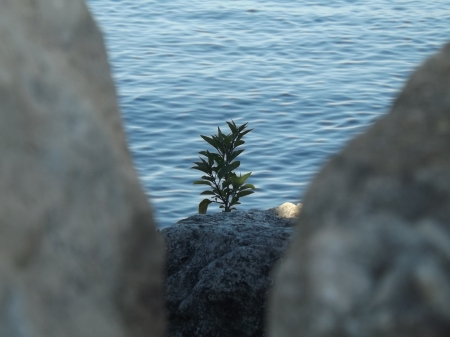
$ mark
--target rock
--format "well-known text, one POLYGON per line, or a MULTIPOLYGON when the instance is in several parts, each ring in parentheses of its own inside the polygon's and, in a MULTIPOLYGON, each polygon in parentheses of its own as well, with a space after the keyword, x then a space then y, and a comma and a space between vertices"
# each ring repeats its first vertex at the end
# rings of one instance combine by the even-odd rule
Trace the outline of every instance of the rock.
POLYGON ((229 337, 263 336, 266 294, 272 280, 269 276, 270 269, 283 252, 292 232, 292 220, 278 218, 274 212, 251 210, 247 212, 237 211, 229 213, 198 215, 179 221, 176 226, 162 229, 168 246, 167 283, 166 299, 169 318, 169 337, 187 337, 229 337))
POLYGON ((327 164, 317 176, 303 199, 303 206, 294 240, 277 273, 271 303, 268 330, 271 337, 309 336, 388 337, 450 336, 450 86, 450 45, 446 45, 441 52, 431 58, 414 73, 395 102, 390 113, 379 120, 362 135, 351 141, 347 147, 327 164))
POLYGON ((101 34, 82 0, 3 0, 0 15, 0 158, 0 336, 35 337, 82 337, 164 336, 163 291, 163 245, 156 233, 147 199, 141 189, 128 152, 119 114, 115 91, 101 34))
POLYGON ((301 210, 302 206, 301 202, 296 205, 292 203, 288 202, 285 202, 277 208, 276 209, 276 213, 279 217, 286 218, 294 218, 298 216, 301 210))

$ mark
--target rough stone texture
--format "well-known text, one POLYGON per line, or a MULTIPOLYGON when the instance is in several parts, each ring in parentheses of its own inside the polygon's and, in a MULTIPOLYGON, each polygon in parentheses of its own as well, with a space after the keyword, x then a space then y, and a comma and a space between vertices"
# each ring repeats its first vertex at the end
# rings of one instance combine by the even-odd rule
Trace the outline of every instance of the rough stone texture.
POLYGON ((129 156, 117 106, 115 91, 101 35, 82 0, 2 0, 0 15, 0 192, 0 336, 35 337, 76 337, 163 336, 162 286, 163 246, 155 231, 146 197, 141 190, 129 156))
POLYGON ((168 245, 167 285, 166 296, 169 318, 169 336, 174 337, 247 337, 263 336, 266 293, 273 280, 269 276, 269 271, 283 252, 292 232, 293 220, 278 218, 273 211, 262 211, 252 210, 247 212, 240 211, 210 215, 197 215, 181 221, 174 226, 162 230, 168 245))
POLYGON ((302 204, 300 202, 296 205, 292 203, 288 202, 286 202, 281 205, 275 209, 276 213, 279 217, 286 218, 294 218, 298 216, 302 208, 302 204))
POLYGON ((286 257, 278 270, 270 308, 269 333, 271 337, 309 336, 390 337, 439 337, 450 336, 450 86, 450 44, 430 59, 414 73, 395 102, 390 113, 374 124, 368 131, 351 142, 344 151, 332 159, 318 175, 305 196, 297 233, 286 257))

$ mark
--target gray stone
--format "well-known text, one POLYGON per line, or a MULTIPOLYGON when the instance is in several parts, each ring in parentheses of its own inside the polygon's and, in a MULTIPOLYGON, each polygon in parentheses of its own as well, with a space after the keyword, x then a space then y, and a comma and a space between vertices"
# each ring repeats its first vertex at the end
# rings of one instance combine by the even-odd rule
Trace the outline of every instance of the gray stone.
POLYGON ((251 210, 247 212, 238 212, 197 215, 181 221, 174 226, 162 230, 168 246, 167 283, 166 298, 169 317, 169 336, 174 337, 229 337, 254 337, 263 336, 266 294, 272 282, 269 271, 285 249, 292 232, 293 219, 284 219, 277 217, 273 211, 263 211, 251 210))
POLYGON ((0 15, 0 192, 0 336, 49 337, 55 336, 76 337, 162 336, 164 329, 162 294, 163 246, 155 231, 147 199, 141 189, 128 152, 118 110, 115 91, 101 34, 82 0, 2 0, 0 15))
POLYGON ((352 141, 321 170, 305 195, 295 238, 279 268, 271 301, 268 330, 271 337, 309 336, 392 337, 450 336, 450 86, 450 45, 446 45, 442 51, 423 64, 412 76, 395 102, 390 113, 379 120, 362 135, 352 141))

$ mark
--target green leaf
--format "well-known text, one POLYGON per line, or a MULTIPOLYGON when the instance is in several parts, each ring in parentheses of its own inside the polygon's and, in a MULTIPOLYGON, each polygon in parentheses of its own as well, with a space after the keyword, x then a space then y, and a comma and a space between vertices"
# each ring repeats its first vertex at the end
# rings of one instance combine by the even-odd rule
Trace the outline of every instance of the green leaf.
POLYGON ((234 170, 240 166, 240 161, 236 161, 228 165, 227 165, 223 167, 218 171, 217 176, 219 179, 219 180, 223 178, 225 175, 234 170))
POLYGON ((249 129, 251 130, 247 130, 239 134, 236 140, 237 141, 241 141, 241 139, 242 139, 244 135, 253 130, 254 129, 249 129))
POLYGON ((191 167, 191 169, 196 169, 208 174, 210 173, 209 170, 209 168, 207 166, 200 162, 195 162, 194 164, 198 165, 196 166, 191 167))
POLYGON ((239 138, 240 139, 246 134, 252 131, 254 129, 250 129, 248 130, 247 130, 243 132, 240 133, 239 138))
POLYGON ((214 192, 210 191, 204 191, 199 194, 201 195, 216 195, 214 192))
POLYGON ((215 135, 212 136, 217 143, 217 147, 216 148, 218 151, 220 155, 222 155, 226 152, 226 148, 224 139, 224 135, 221 131, 219 126, 218 129, 218 134, 217 136, 215 135))
POLYGON ((224 161, 223 157, 218 154, 214 153, 211 154, 214 161, 219 165, 223 165, 224 161))
POLYGON ((208 161, 208 165, 211 166, 212 166, 213 162, 213 158, 211 153, 208 151, 199 151, 199 155, 200 154, 204 156, 207 157, 208 161))
POLYGON ((235 201, 232 201, 230 204, 230 206, 241 204, 238 200, 239 200, 239 199, 235 201))
POLYGON ((199 207, 198 210, 199 214, 206 214, 208 206, 212 201, 208 199, 204 199, 199 203, 199 207))
POLYGON ((202 138, 212 146, 218 150, 218 142, 216 140, 206 136, 202 135, 201 136, 202 138))
POLYGON ((207 166, 209 166, 207 162, 202 158, 200 156, 200 159, 202 162, 203 163, 207 166))
POLYGON ((223 147, 223 141, 222 136, 213 135, 212 137, 216 142, 217 146, 216 148, 219 154, 219 155, 223 155, 224 150, 223 147))
POLYGON ((225 188, 230 191, 230 193, 233 192, 234 188, 233 184, 233 180, 228 177, 228 179, 224 180, 224 182, 222 183, 224 190, 225 188))
POLYGON ((243 152, 245 151, 243 148, 242 150, 238 150, 234 152, 233 153, 228 159, 230 163, 231 162, 238 156, 243 152))
POLYGON ((244 130, 248 124, 248 122, 244 124, 239 127, 238 129, 240 132, 244 130))
POLYGON ((212 177, 208 176, 202 176, 201 178, 205 180, 207 180, 213 182, 216 180, 212 177))
POLYGON ((222 183, 222 189, 223 189, 227 188, 230 184, 231 183, 227 180, 223 180, 222 183))
POLYGON ((209 174, 211 174, 211 168, 208 164, 204 159, 200 158, 201 160, 201 162, 194 162, 197 166, 190 167, 193 169, 196 169, 206 173, 209 174))
MULTIPOLYGON (((205 165, 201 162, 194 162, 194 164, 196 164, 198 166, 203 166, 205 165)), ((194 166, 190 168, 195 168, 195 166, 194 166)))
POLYGON ((245 141, 241 140, 239 140, 235 142, 235 147, 237 147, 241 145, 245 144, 245 141))
POLYGON ((234 133, 236 132, 236 126, 232 120, 232 123, 231 123, 227 121, 227 123, 231 131, 234 133))
POLYGON ((228 150, 230 146, 232 138, 231 135, 223 135, 224 142, 226 146, 225 145, 226 149, 227 150, 228 150))
POLYGON ((254 193, 254 191, 250 190, 244 190, 246 191, 239 192, 237 195, 238 198, 240 198, 247 195, 254 193))
POLYGON ((252 189, 256 189, 254 185, 250 184, 247 184, 243 185, 240 189, 240 190, 249 189, 249 188, 252 189))
POLYGON ((221 130, 219 126, 218 128, 218 138, 220 142, 223 142, 223 137, 224 135, 221 130))
POLYGON ((246 174, 243 176, 241 176, 237 179, 239 179, 239 185, 245 184, 244 183, 248 178, 251 174, 253 172, 250 172, 246 174))
POLYGON ((193 184, 196 185, 201 185, 201 184, 210 186, 211 185, 210 182, 201 180, 197 180, 199 181, 194 181, 193 184))
POLYGON ((239 186, 239 176, 238 178, 234 172, 233 172, 229 174, 229 178, 231 182, 234 189, 236 190, 239 186))

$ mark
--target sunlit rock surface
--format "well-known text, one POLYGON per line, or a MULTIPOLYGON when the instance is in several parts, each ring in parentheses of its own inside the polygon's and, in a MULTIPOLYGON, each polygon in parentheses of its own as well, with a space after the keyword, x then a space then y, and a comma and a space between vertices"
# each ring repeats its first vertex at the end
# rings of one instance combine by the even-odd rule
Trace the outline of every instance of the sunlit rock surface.
POLYGON ((301 203, 295 204, 288 202, 286 202, 281 205, 275 209, 276 214, 280 217, 285 218, 293 218, 298 217, 301 211, 302 205, 301 203))

